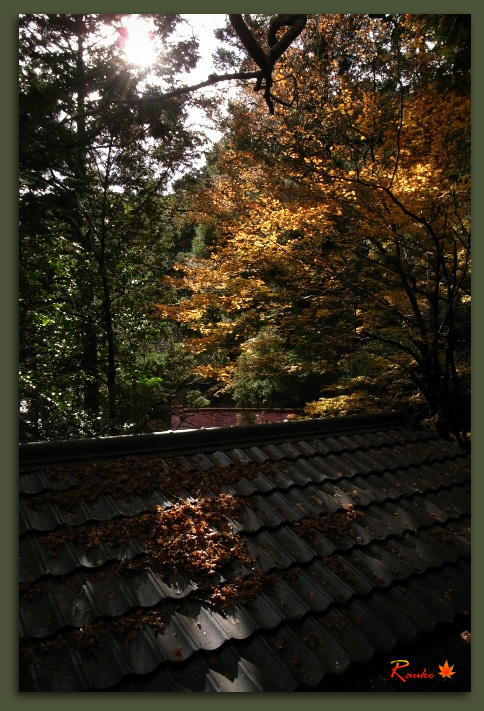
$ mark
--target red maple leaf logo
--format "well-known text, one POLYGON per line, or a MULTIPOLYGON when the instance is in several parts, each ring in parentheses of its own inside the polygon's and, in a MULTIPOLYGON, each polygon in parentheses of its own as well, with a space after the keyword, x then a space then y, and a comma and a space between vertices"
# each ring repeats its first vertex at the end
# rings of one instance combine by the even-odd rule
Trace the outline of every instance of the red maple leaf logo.
POLYGON ((455 665, 449 666, 447 659, 444 665, 444 666, 439 665, 440 670, 442 670, 438 673, 445 679, 446 678, 450 678, 452 674, 453 675, 457 672, 452 671, 455 665))

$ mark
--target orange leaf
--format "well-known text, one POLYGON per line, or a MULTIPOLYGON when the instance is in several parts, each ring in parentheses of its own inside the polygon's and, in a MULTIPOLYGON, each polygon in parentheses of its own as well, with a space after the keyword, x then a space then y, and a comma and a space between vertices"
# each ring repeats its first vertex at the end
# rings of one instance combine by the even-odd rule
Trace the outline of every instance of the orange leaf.
POLYGON ((455 665, 449 666, 448 663, 447 659, 444 665, 444 666, 439 665, 440 670, 442 670, 438 673, 444 678, 448 677, 449 678, 454 674, 457 672, 452 671, 454 666, 455 665))

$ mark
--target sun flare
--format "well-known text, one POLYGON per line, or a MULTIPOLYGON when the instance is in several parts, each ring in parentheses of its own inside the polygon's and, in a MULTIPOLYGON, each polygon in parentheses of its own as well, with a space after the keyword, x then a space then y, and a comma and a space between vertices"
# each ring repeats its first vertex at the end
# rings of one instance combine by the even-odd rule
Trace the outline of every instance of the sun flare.
POLYGON ((123 48, 128 61, 141 67, 148 67, 154 63, 156 56, 153 39, 152 32, 148 23, 144 20, 136 16, 133 16, 125 21, 124 26, 125 34, 123 38, 123 48))

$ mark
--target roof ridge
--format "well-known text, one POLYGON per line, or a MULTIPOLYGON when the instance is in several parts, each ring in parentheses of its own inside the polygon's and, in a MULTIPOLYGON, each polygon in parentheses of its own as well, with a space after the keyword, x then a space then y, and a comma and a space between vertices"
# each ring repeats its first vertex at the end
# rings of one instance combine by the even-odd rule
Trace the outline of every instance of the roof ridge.
POLYGON ((180 452, 187 454, 192 449, 198 453, 204 451, 214 451, 220 447, 224 449, 253 446, 295 438, 344 435, 356 431, 366 431, 388 429, 409 424, 407 412, 403 410, 393 410, 388 412, 365 414, 361 414, 273 423, 257 424, 140 434, 131 434, 79 439, 23 443, 19 445, 19 465, 21 471, 29 471, 39 466, 47 467, 62 463, 143 453, 168 452, 170 457, 180 452))

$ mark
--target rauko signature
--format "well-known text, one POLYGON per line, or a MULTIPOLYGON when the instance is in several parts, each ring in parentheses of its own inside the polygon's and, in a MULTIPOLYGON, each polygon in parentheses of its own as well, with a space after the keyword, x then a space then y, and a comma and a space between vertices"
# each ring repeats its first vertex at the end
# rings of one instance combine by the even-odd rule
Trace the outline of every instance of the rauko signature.
POLYGON ((395 665, 392 670, 391 677, 392 678, 395 676, 399 677, 404 683, 409 679, 421 679, 426 678, 430 679, 435 677, 435 673, 427 673, 426 668, 419 674, 406 673, 403 677, 397 670, 403 669, 409 666, 409 660, 395 660, 390 663, 395 665))

